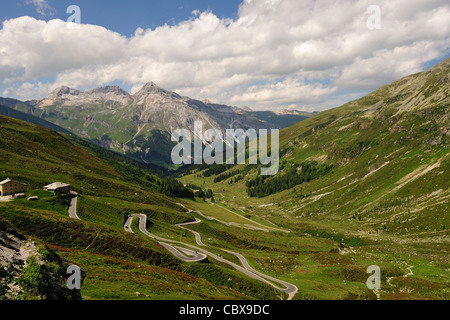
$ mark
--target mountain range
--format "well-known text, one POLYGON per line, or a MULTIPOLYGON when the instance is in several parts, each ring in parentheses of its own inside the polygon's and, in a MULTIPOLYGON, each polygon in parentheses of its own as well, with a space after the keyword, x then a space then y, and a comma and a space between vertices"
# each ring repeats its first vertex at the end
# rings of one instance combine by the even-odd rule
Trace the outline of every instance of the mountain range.
POLYGON ((126 154, 145 163, 154 163, 166 166, 171 164, 171 151, 175 145, 171 140, 171 134, 176 129, 187 129, 193 131, 194 121, 202 121, 206 129, 216 128, 221 129, 281 129, 303 120, 313 115, 309 113, 297 111, 286 111, 278 113, 270 112, 256 112, 245 109, 212 103, 208 101, 201 101, 181 96, 177 93, 165 90, 150 82, 143 86, 141 90, 132 95, 117 86, 107 86, 84 92, 64 86, 56 89, 43 99, 24 102, 10 99, 0 99, 0 104, 16 110, 50 122, 63 129, 103 147, 126 154))
MULTIPOLYGON (((435 299, 447 301, 450 297, 449 253, 450 151, 450 58, 428 70, 400 79, 341 107, 325 111, 280 131, 280 172, 271 178, 259 175, 260 166, 245 165, 227 166, 195 166, 179 171, 176 179, 154 171, 141 162, 94 145, 80 138, 0 115, 0 148, 2 155, 0 170, 4 176, 28 184, 27 196, 38 196, 40 200, 32 202, 24 198, 0 204, 0 248, 15 257, 16 239, 31 239, 41 247, 42 260, 47 260, 48 267, 23 268, 16 262, 13 268, 6 268, 12 258, 0 256, 0 296, 21 298, 10 287, 11 278, 22 276, 23 289, 46 288, 51 279, 44 277, 49 272, 58 277, 56 258, 76 264, 88 274, 80 294, 83 299, 243 299, 271 300, 289 297, 272 283, 249 277, 242 268, 279 279, 299 289, 288 293, 294 299, 355 300, 435 299), (41 188, 52 181, 65 181, 79 194, 77 213, 81 220, 69 219, 67 204, 41 188), (149 238, 144 231, 177 242, 178 249, 184 252, 189 248, 208 253, 208 263, 187 262, 179 259, 154 239, 149 238), (371 289, 367 284, 370 266, 379 267, 381 289, 371 289), (125 231, 124 222, 130 214, 148 217, 143 226, 135 219, 128 226, 135 234, 125 231), (29 274, 44 274, 30 280, 29 274)), ((64 124, 78 123, 86 110, 97 111, 86 124, 86 130, 100 129, 101 105, 107 115, 118 120, 132 109, 142 116, 143 132, 153 125, 164 133, 161 123, 155 124, 145 117, 155 100, 183 104, 196 103, 150 84, 139 94, 129 95, 117 87, 106 87, 83 93, 69 88, 60 88, 44 100, 24 103, 6 99, 3 103, 26 112, 13 110, 13 116, 23 116, 27 122, 43 120, 30 114, 49 116, 69 109, 64 124)))

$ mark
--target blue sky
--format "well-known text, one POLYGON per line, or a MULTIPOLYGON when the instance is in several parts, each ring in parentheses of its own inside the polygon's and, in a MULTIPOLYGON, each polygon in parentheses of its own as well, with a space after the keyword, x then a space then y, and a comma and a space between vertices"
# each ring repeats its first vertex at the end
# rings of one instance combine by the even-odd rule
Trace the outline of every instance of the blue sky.
POLYGON ((450 57, 450 5, 447 0, 378 0, 379 14, 375 16, 367 10, 373 5, 373 0, 194 0, 190 1, 172 0, 165 1, 123 0, 11 0, 0 2, 0 96, 24 100, 41 99, 63 84, 81 91, 116 83, 132 94, 151 80, 162 87, 196 99, 206 99, 219 103, 262 110, 295 109, 309 111, 318 111, 340 106, 405 76, 425 70, 450 57), (81 10, 81 24, 75 28, 65 22, 70 15, 66 12, 69 5, 78 5, 81 10), (379 21, 377 28, 369 28, 368 22, 379 21))
POLYGON ((7 19, 20 17, 25 15, 45 20, 58 19, 66 21, 70 15, 66 13, 68 6, 72 5, 76 5, 81 8, 82 16, 82 23, 88 24, 99 25, 127 36, 133 35, 136 29, 140 27, 145 29, 150 28, 154 28, 166 24, 172 25, 191 18, 193 10, 207 11, 211 11, 217 16, 221 18, 237 18, 238 10, 242 0, 166 0, 162 1, 146 0, 131 0, 127 1, 113 0, 51 0, 46 2, 48 7, 43 6, 43 12, 39 13, 39 8, 30 0, 9 0, 1 2, 1 22, 7 19))

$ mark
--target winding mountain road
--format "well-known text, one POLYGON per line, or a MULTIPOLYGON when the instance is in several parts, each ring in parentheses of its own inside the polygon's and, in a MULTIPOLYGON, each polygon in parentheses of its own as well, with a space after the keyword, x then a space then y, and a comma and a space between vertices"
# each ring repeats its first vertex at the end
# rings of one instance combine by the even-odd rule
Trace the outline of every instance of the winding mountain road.
POLYGON ((202 241, 201 235, 199 233, 186 228, 183 226, 197 224, 202 222, 202 220, 198 219, 197 219, 193 222, 188 222, 175 225, 182 229, 190 232, 194 234, 197 244, 204 247, 206 246, 202 241))
POLYGON ((253 229, 262 231, 269 232, 269 230, 282 232, 286 233, 290 233, 290 231, 277 228, 273 227, 269 227, 260 223, 259 223, 241 215, 234 212, 222 206, 217 204, 212 204, 223 209, 229 212, 234 215, 238 216, 239 218, 244 219, 254 224, 256 224, 261 227, 256 227, 252 225, 248 224, 245 224, 245 226, 250 228, 253 229))
POLYGON ((286 289, 285 290, 279 289, 281 291, 285 292, 289 294, 289 296, 288 300, 291 300, 298 291, 298 289, 296 286, 284 281, 275 278, 264 274, 252 268, 249 264, 245 257, 240 254, 230 251, 223 249, 222 250, 224 251, 231 254, 235 255, 240 261, 243 266, 248 270, 258 275, 276 283, 278 283, 286 287, 286 289))
POLYGON ((184 260, 186 262, 199 262, 203 261, 207 259, 207 255, 199 253, 195 251, 180 247, 176 247, 166 243, 160 242, 158 243, 165 248, 175 256, 180 259, 184 260))
POLYGON ((147 216, 142 214, 138 215, 131 215, 127 220, 124 226, 125 231, 130 233, 134 233, 132 230, 131 225, 133 218, 140 218, 139 228, 142 233, 147 236, 155 240, 157 240, 159 244, 165 248, 176 257, 186 262, 199 262, 208 258, 205 254, 200 254, 196 251, 188 250, 183 248, 175 247, 166 242, 183 245, 183 243, 181 242, 171 240, 162 238, 154 235, 148 232, 146 228, 147 220, 147 216))
MULTIPOLYGON (((278 290, 288 294, 288 300, 292 299, 299 290, 296 286, 286 282, 264 274, 253 269, 249 264, 245 257, 237 253, 236 253, 222 249, 223 251, 236 256, 242 264, 242 267, 236 264, 206 250, 195 246, 177 241, 162 238, 149 233, 146 228, 147 220, 147 216, 143 214, 139 214, 135 215, 131 215, 127 220, 124 226, 125 232, 133 233, 131 226, 133 218, 140 218, 139 227, 140 231, 147 236, 155 240, 175 256, 180 259, 187 262, 196 262, 205 260, 208 256, 218 261, 229 265, 241 272, 252 278, 270 285, 278 290), (180 245, 191 248, 189 250, 178 246, 180 245), (280 284, 286 288, 282 288, 274 283, 280 284)), ((194 234, 196 241, 199 246, 206 246, 202 241, 200 234, 184 227, 187 225, 199 224, 202 220, 196 219, 197 221, 179 224, 177 226, 194 234)))
POLYGON ((74 219, 81 220, 78 216, 77 213, 77 207, 78 193, 74 191, 69 192, 71 196, 71 200, 68 212, 69 213, 69 217, 74 219))
MULTIPOLYGON (((129 216, 124 225, 124 230, 129 233, 134 233, 131 227, 131 224, 134 218, 139 218, 139 230, 145 235, 157 241, 163 247, 176 257, 186 262, 198 262, 205 261, 209 257, 229 265, 241 272, 252 278, 270 285, 278 290, 288 294, 288 300, 292 299, 299 290, 296 286, 286 282, 264 274, 252 268, 249 264, 245 257, 240 254, 230 251, 222 249, 223 251, 236 256, 243 266, 240 266, 219 256, 201 248, 185 243, 156 236, 148 232, 146 227, 147 223, 147 216, 143 214, 135 214, 129 216), (285 288, 280 287, 274 283, 284 286, 285 288), (184 248, 189 247, 190 249, 184 248)), ((197 218, 195 221, 177 224, 178 227, 194 234, 197 244, 202 247, 207 247, 202 241, 202 237, 199 233, 185 227, 185 226, 197 224, 203 221, 197 218)), ((69 216, 74 219, 81 220, 78 216, 76 211, 77 207, 78 193, 71 191, 72 198, 69 209, 69 216)), ((206 219, 217 220, 210 216, 206 219)), ((234 223, 225 223, 231 227, 234 223)), ((201 212, 195 212, 203 216, 201 212)))

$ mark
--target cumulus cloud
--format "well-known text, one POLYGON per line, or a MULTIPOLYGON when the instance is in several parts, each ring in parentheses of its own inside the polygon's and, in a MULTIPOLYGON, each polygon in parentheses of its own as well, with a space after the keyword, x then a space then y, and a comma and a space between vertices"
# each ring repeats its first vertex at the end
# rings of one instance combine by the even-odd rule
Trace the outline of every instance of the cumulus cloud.
MULTIPOLYGON (((62 20, 40 21, 27 16, 5 21, 0 32, 0 79, 4 92, 26 99, 43 97, 53 88, 64 84, 79 89, 87 89, 113 82, 121 82, 128 85, 134 93, 143 84, 152 80, 164 88, 199 99, 207 99, 221 103, 265 109, 285 108, 294 106, 321 109, 334 106, 330 99, 340 101, 342 97, 372 90, 401 77, 422 70, 425 63, 449 54, 450 32, 450 8, 446 0, 378 1, 381 10, 382 30, 368 30, 367 25, 369 1, 293 0, 246 0, 240 5, 238 19, 220 19, 211 12, 194 11, 191 18, 174 25, 166 25, 153 29, 137 29, 134 35, 128 38, 99 26, 82 24, 79 29, 69 28, 62 20)), ((40 0, 35 3, 47 3, 40 0)))
POLYGON ((319 84, 305 84, 296 82, 295 80, 291 79, 273 84, 254 86, 249 87, 244 93, 236 95, 231 98, 231 102, 241 104, 256 103, 263 106, 269 106, 273 104, 278 105, 284 105, 292 107, 293 104, 301 104, 321 101, 322 97, 327 96, 335 92, 336 88, 325 87, 319 84))

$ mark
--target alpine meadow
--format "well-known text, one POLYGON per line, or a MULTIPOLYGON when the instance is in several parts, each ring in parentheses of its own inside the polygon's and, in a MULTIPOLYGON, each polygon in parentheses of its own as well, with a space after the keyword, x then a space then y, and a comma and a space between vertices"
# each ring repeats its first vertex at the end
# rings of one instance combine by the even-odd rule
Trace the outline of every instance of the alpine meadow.
POLYGON ((134 3, 79 0, 76 4, 52 1, 2 4, 5 14, 0 31, 0 99, 0 300, 119 301, 156 301, 181 302, 166 310, 163 304, 147 305, 167 311, 171 316, 235 316, 240 314, 282 317, 274 302, 301 309, 305 300, 450 300, 450 32, 448 26, 450 7, 446 1, 419 1, 410 7, 397 1, 381 1, 377 6, 364 1, 237 0, 223 3, 207 0, 190 3, 177 1, 134 3), (109 16, 99 14, 107 7, 109 16), (218 307, 208 302, 227 303, 218 307))

